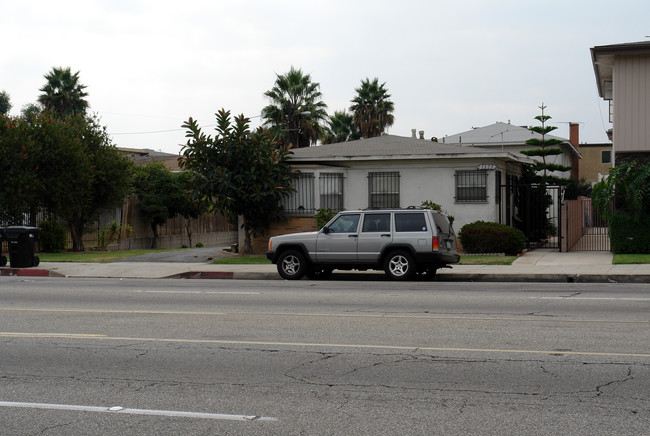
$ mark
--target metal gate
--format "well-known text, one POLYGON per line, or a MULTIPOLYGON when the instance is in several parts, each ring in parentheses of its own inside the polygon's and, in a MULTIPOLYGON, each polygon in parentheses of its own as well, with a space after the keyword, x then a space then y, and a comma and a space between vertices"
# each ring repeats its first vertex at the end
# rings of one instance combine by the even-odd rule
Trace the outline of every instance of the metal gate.
POLYGON ((575 200, 566 200, 564 203, 564 214, 566 223, 565 230, 565 238, 566 242, 563 244, 566 251, 610 251, 610 244, 608 228, 608 223, 598 212, 596 207, 592 203, 591 198, 583 197, 579 197, 575 200))
POLYGON ((499 209, 499 222, 522 230, 527 239, 527 248, 538 247, 562 249, 562 203, 563 186, 555 185, 521 184, 500 185, 499 194, 496 199, 499 209))

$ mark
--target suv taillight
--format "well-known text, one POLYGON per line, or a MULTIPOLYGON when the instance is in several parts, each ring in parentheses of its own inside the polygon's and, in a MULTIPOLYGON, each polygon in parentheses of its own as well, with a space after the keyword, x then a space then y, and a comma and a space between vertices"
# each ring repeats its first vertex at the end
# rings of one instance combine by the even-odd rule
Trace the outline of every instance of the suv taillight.
POLYGON ((439 248, 439 240, 437 236, 432 238, 432 250, 438 250, 439 248))

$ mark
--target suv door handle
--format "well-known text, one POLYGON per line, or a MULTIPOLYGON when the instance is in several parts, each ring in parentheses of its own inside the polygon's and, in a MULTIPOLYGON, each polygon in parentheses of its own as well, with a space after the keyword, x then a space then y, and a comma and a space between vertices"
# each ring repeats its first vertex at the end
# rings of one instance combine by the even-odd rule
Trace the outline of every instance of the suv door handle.
POLYGON ((392 235, 388 234, 382 234, 381 237, 389 237, 392 235))
POLYGON ((348 236, 348 237, 353 238, 355 238, 359 236, 356 234, 351 234, 349 235, 348 236))

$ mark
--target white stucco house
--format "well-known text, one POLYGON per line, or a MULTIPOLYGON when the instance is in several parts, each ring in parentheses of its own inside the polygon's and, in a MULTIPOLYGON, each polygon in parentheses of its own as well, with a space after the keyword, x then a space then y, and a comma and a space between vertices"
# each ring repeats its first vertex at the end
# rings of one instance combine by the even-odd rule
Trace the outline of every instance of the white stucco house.
MULTIPOLYGON (((474 128, 464 132, 438 139, 446 145, 456 145, 469 148, 479 148, 506 151, 520 155, 519 151, 532 149, 536 147, 525 144, 528 139, 542 139, 541 135, 531 131, 526 127, 513 125, 509 123, 498 122, 487 126, 474 128)), ((552 135, 546 135, 546 139, 556 139, 563 142, 558 146, 563 152, 562 154, 548 157, 550 163, 574 167, 572 171, 550 173, 555 177, 578 179, 578 161, 582 156, 579 150, 578 131, 578 123, 570 123, 570 139, 560 137, 552 135)), ((541 161, 539 157, 532 158, 541 161)))
POLYGON ((376 207, 397 207, 420 206, 423 201, 429 200, 441 205, 443 210, 455 217, 454 227, 459 230, 464 224, 480 219, 488 221, 499 221, 500 195, 499 185, 506 183, 507 177, 519 177, 523 165, 533 163, 531 159, 507 149, 496 148, 468 147, 407 137, 385 135, 375 138, 295 149, 291 161, 292 166, 300 170, 295 193, 283 203, 287 212, 291 216, 313 216, 316 210, 323 208, 342 209, 362 209, 376 207))

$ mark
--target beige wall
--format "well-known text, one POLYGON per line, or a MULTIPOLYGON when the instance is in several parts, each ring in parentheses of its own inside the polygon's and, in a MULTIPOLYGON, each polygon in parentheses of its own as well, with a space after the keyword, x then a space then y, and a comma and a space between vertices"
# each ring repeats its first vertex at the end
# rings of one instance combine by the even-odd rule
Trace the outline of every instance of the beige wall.
POLYGON ((637 55, 617 56, 614 66, 613 75, 614 121, 614 134, 613 141, 615 145, 616 153, 643 152, 650 152, 650 54, 646 55, 637 55))
POLYGON ((602 152, 607 150, 612 151, 612 144, 582 144, 580 147, 580 151, 582 155, 582 159, 579 160, 579 175, 581 179, 583 178, 590 182, 599 182, 599 174, 604 175, 608 174, 613 164, 602 164, 602 152))

